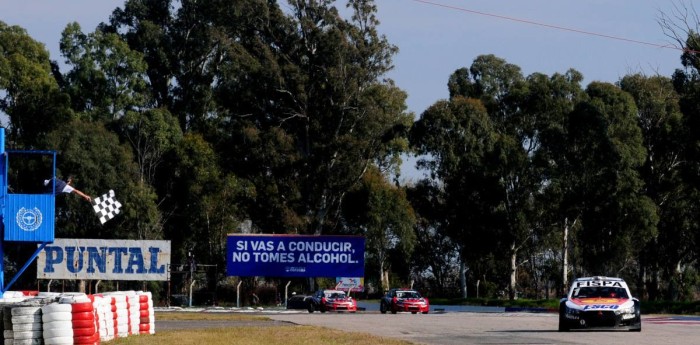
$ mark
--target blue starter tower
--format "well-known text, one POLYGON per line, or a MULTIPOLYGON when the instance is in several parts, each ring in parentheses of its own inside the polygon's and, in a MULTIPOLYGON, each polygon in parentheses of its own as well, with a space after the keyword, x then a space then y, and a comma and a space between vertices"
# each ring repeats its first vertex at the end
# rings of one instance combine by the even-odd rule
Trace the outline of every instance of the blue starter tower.
MULTIPOLYGON (((56 167, 56 151, 33 151, 5 150, 5 129, 0 127, 0 216, 2 220, 2 236, 0 240, 0 292, 3 293, 8 290, 36 258, 46 245, 54 241, 55 229, 55 193, 51 192, 44 194, 17 194, 9 193, 8 182, 9 160, 9 154, 34 155, 44 155, 50 157, 52 166, 52 176, 55 177, 56 167), (4 274, 5 269, 4 258, 4 248, 5 242, 29 242, 38 244, 37 250, 6 285, 4 274)), ((49 190, 54 191, 55 185, 49 190)), ((50 182, 54 184, 55 178, 50 182)))

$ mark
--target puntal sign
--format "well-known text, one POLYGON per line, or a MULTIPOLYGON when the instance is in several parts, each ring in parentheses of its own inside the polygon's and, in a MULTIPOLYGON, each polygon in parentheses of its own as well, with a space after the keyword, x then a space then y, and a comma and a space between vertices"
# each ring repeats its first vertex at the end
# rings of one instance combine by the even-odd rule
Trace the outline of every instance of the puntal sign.
POLYGON ((103 240, 85 239, 56 239, 52 245, 47 245, 37 258, 37 279, 82 279, 164 281, 168 279, 167 267, 170 263, 170 241, 103 240))

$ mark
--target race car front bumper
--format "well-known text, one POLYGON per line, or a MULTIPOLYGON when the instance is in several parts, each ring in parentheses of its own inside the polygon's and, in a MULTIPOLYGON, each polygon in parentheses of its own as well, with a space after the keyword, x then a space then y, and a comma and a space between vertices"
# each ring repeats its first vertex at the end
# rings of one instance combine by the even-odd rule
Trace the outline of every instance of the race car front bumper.
POLYGON ((564 316, 564 320, 569 328, 574 329, 592 329, 603 328, 608 329, 612 328, 631 329, 635 329, 641 327, 641 320, 638 313, 637 315, 634 310, 621 312, 606 310, 583 311, 573 310, 568 310, 564 316))

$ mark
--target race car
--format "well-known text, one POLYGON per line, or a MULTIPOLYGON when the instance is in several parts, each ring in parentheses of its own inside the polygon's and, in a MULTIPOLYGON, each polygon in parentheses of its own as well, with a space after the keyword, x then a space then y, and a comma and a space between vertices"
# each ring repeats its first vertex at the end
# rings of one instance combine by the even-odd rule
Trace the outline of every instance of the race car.
POLYGON ((327 311, 347 311, 353 313, 357 311, 357 301, 351 297, 347 296, 345 292, 340 290, 319 290, 307 299, 307 308, 309 313, 312 313, 317 310, 323 313, 327 311))
POLYGON ((559 315, 559 331, 568 331, 572 329, 625 329, 631 331, 641 331, 640 303, 637 298, 633 298, 627 285, 624 280, 620 278, 596 276, 575 279, 566 297, 560 300, 559 315))
POLYGON ((380 304, 380 312, 383 314, 390 310, 393 315, 399 312, 410 312, 414 314, 419 312, 425 314, 429 314, 429 299, 422 297, 420 293, 414 290, 406 289, 395 289, 397 288, 389 290, 381 299, 380 304))

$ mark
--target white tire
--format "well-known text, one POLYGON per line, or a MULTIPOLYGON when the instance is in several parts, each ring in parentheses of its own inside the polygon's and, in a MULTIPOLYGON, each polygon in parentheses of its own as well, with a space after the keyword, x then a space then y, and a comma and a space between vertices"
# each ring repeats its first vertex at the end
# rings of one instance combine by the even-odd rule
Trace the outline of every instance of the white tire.
POLYGON ((45 323, 57 321, 71 321, 72 319, 72 313, 68 312, 53 312, 55 313, 44 314, 42 317, 43 322, 45 323))
POLYGON ((36 315, 24 315, 12 316, 11 319, 12 324, 25 323, 29 323, 42 322, 42 315, 38 314, 36 315))
POLYGON ((60 321, 44 322, 43 325, 43 329, 44 331, 48 330, 59 329, 72 329, 72 321, 68 320, 70 321, 60 321))
POLYGON ((44 344, 47 345, 73 345, 73 337, 56 337, 52 338, 44 338, 44 344))
POLYGON ((42 310, 43 314, 47 314, 55 312, 72 312, 72 308, 70 304, 53 303, 42 307, 42 310))
POLYGON ((22 323, 17 324, 13 324, 12 330, 15 332, 30 331, 35 331, 39 330, 39 331, 43 329, 42 324, 41 322, 36 322, 34 323, 26 323, 22 324, 22 323))
POLYGON ((41 315, 41 308, 39 307, 15 307, 11 309, 11 315, 14 316, 37 315, 41 315))
POLYGON ((11 330, 4 330, 3 333, 3 339, 13 339, 13 331, 11 330))
POLYGON ((44 343, 42 338, 35 338, 33 339, 24 339, 20 340, 16 339, 13 341, 13 345, 43 345, 44 343))
POLYGON ((43 338, 43 331, 24 331, 20 332, 14 332, 13 337, 14 340, 33 339, 39 338, 43 338))
POLYGON ((74 334, 72 328, 64 328, 60 329, 52 329, 44 330, 43 333, 43 337, 46 338, 67 337, 73 338, 74 334))
POLYGON ((59 302, 61 304, 67 304, 80 303, 91 302, 89 298, 86 296, 67 296, 59 298, 59 302))

